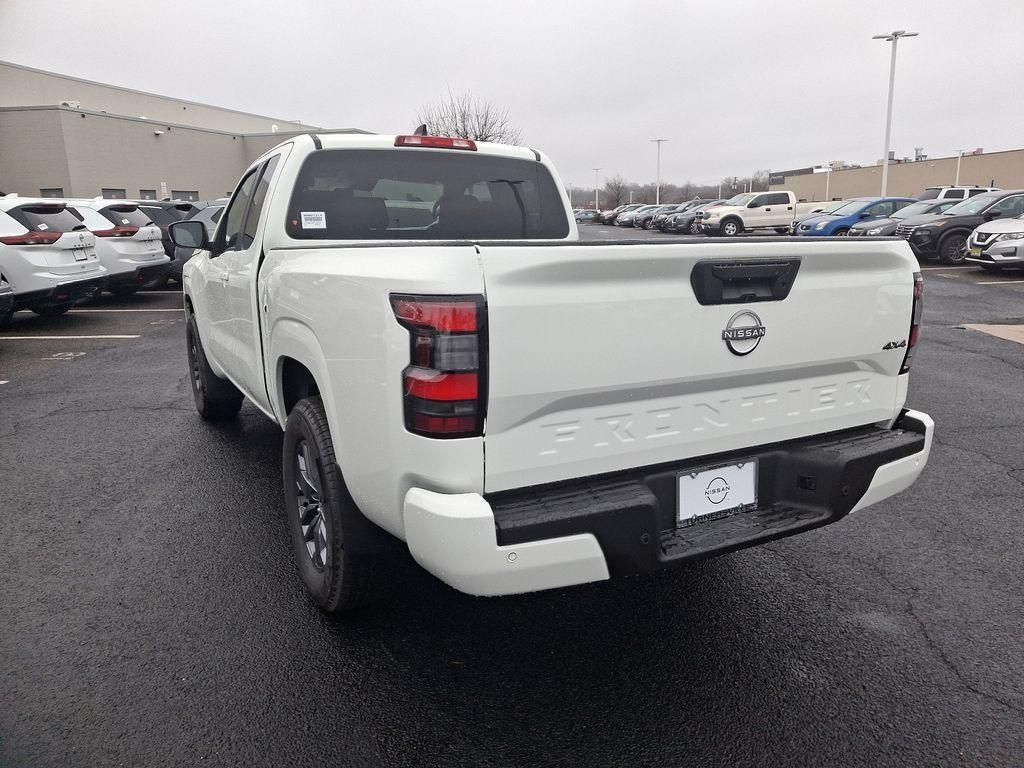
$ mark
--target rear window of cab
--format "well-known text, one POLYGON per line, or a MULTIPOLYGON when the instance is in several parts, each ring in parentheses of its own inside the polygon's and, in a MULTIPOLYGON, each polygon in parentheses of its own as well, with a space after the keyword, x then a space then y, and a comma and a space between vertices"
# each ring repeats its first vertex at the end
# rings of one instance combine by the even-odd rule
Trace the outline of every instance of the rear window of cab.
POLYGON ((384 150, 318 150, 306 158, 299 172, 288 208, 285 230, 290 237, 301 240, 395 240, 560 239, 569 235, 569 221, 557 186, 544 164, 533 160, 493 156, 469 151, 436 151, 401 148, 384 150))

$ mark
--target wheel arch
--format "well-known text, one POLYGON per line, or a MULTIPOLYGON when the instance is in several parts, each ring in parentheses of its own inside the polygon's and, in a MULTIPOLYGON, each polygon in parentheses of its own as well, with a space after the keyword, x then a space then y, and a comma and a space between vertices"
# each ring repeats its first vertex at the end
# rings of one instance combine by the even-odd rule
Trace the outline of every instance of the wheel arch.
POLYGON ((277 420, 283 427, 291 410, 298 401, 313 394, 319 394, 323 400, 329 423, 334 424, 335 408, 333 392, 328 384, 329 379, 326 361, 315 333, 307 325, 295 320, 283 319, 276 322, 270 332, 268 362, 267 371, 273 373, 270 377, 270 401, 277 420))

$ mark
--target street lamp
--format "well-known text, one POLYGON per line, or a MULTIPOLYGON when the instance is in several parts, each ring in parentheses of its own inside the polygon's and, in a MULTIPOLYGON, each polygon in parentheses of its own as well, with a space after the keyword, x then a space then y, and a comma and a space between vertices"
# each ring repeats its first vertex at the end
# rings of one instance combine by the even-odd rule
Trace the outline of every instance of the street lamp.
POLYGON ((959 149, 958 154, 954 186, 959 186, 960 177, 961 161, 963 155, 964 149, 959 149))
POLYGON ((899 38, 918 36, 917 32, 908 32, 904 30, 896 30, 891 33, 873 36, 872 39, 890 41, 892 45, 887 110, 881 188, 881 196, 886 197, 890 146, 891 125, 897 45, 899 38))
POLYGON ((656 194, 656 204, 660 204, 660 156, 661 144, 668 140, 664 139, 655 139, 650 141, 657 144, 657 171, 656 194))
POLYGON ((601 169, 599 168, 594 168, 595 176, 595 210, 598 210, 599 206, 599 195, 598 178, 598 174, 601 169))

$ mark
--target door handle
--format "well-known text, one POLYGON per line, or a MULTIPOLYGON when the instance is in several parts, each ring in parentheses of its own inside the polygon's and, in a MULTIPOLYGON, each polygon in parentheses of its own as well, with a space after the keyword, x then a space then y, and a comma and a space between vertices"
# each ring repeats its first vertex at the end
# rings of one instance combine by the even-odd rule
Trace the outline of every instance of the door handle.
POLYGON ((228 275, 226 272, 218 275, 218 279, 222 282, 226 283, 229 279, 228 275))
POLYGON ((772 210, 769 206, 768 208, 765 208, 765 212, 770 212, 772 210))

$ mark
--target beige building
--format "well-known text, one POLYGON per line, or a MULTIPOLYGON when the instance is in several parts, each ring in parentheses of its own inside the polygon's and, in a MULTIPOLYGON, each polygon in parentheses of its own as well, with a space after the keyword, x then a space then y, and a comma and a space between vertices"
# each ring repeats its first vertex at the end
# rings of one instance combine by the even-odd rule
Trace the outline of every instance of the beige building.
MULTIPOLYGON (((825 172, 810 173, 805 169, 771 184, 770 190, 792 190, 799 199, 811 201, 880 195, 882 167, 879 163, 875 165, 825 172)), ((959 185, 993 186, 1008 189, 1024 188, 1024 148, 990 153, 964 155, 960 160, 959 185)), ((887 194, 891 196, 915 196, 929 186, 952 185, 957 177, 957 157, 929 158, 918 161, 889 163, 887 194)))
POLYGON ((152 94, 0 62, 0 191, 25 196, 70 197, 97 197, 209 199, 229 194, 247 164, 265 150, 292 135, 309 132, 366 132, 358 129, 323 130, 315 126, 152 94))

